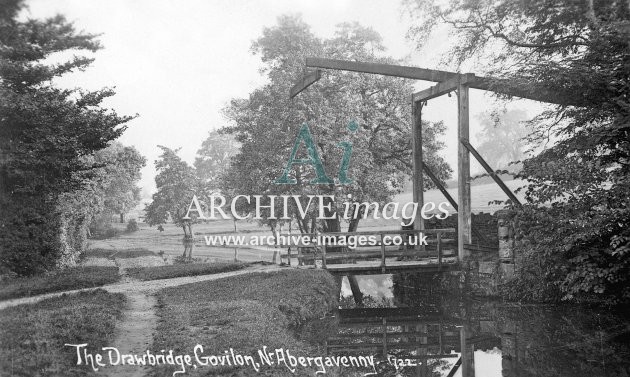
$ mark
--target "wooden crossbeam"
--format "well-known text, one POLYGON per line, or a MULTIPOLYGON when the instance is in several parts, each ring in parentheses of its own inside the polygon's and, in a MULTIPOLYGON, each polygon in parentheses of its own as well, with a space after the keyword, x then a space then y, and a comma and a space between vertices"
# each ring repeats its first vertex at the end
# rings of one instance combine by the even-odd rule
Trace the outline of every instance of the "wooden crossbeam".
POLYGON ((514 194, 505 184, 489 165, 470 143, 466 140, 462 139, 461 144, 473 155, 486 171, 509 198, 513 202, 519 206, 522 206, 521 202, 518 199, 514 194))
MULTIPOLYGON (((306 67, 338 70, 368 73, 412 79, 436 82, 443 82, 454 78, 460 76, 459 73, 447 71, 428 69, 416 67, 364 62, 311 57, 306 57, 306 67)), ((498 79, 487 77, 475 76, 474 80, 467 85, 471 88, 479 89, 521 98, 550 103, 565 105, 580 105, 580 101, 576 97, 574 93, 556 93, 544 88, 539 88, 534 91, 529 91, 517 88, 510 88, 507 80, 498 79)))
POLYGON ((300 79, 290 90, 290 98, 292 98, 316 82, 321 78, 321 70, 318 69, 314 71, 307 74, 300 79))
POLYGON ((441 183, 435 175, 428 167, 425 163, 423 166, 425 172, 449 202, 452 207, 457 211, 458 207, 457 203, 454 199, 446 189, 441 183))
POLYGON ((457 74, 450 72, 408 66, 404 66, 376 63, 372 63, 312 57, 306 57, 306 67, 330 69, 368 73, 390 76, 428 81, 439 82, 447 80, 457 74))
POLYGON ((421 91, 413 94, 413 102, 420 102, 435 98, 441 96, 457 89, 459 84, 469 84, 473 83, 476 79, 475 74, 467 74, 457 75, 445 81, 441 82, 436 85, 421 91))

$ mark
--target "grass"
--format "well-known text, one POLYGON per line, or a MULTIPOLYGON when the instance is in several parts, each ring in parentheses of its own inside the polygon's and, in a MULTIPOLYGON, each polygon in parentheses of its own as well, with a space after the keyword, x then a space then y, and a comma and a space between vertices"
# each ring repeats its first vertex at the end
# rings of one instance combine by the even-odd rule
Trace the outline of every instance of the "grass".
POLYGON ((191 263, 152 267, 140 267, 127 269, 127 272, 130 277, 146 281, 151 280, 164 279, 187 276, 192 276, 214 274, 238 270, 246 267, 249 264, 237 262, 228 262, 226 263, 191 263))
POLYGON ((85 251, 82 255, 83 258, 113 258, 111 257, 120 258, 132 258, 146 256, 155 256, 156 254, 149 250, 145 248, 133 248, 121 250, 117 250, 98 248, 85 251))
POLYGON ((2 281, 0 288, 0 300, 31 296, 47 293, 86 288, 96 287, 119 281, 118 267, 87 266, 85 267, 76 267, 53 271, 45 274, 28 277, 10 278, 2 281))
POLYGON ((121 319, 125 298, 123 294, 111 294, 101 290, 85 292, 48 299, 32 305, 21 305, 0 311, 0 371, 0 375, 15 376, 94 376, 99 375, 84 365, 77 366, 76 350, 63 344, 76 344, 87 343, 90 351, 100 350, 103 346, 110 346, 113 340, 116 322, 121 319))
MULTIPOLYGON (((299 339, 296 332, 311 320, 320 318, 337 305, 338 288, 334 278, 327 272, 320 270, 295 270, 291 269, 272 273, 257 273, 164 289, 158 295, 158 311, 159 321, 152 349, 173 349, 174 353, 190 354, 197 344, 204 346, 203 355, 221 355, 232 347, 235 353, 254 356, 257 361, 258 350, 266 346, 270 349, 283 348, 295 355, 310 356, 323 355, 306 339, 299 339)), ((282 376, 313 375, 316 369, 300 367, 294 375, 285 367, 262 367, 259 374, 252 367, 216 366, 204 366, 198 369, 188 368, 186 374, 191 376, 208 375, 218 376, 223 375, 253 376, 264 375, 282 376)), ((162 367, 152 370, 152 376, 171 376, 175 368, 162 367)))

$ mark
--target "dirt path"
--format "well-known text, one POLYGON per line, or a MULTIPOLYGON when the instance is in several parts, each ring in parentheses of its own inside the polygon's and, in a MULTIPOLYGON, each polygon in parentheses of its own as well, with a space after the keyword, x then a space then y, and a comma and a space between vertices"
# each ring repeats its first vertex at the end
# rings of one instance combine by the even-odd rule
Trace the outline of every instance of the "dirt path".
MULTIPOLYGON (((126 294, 127 300, 127 307, 125 311, 123 320, 117 327, 117 335, 116 339, 111 346, 117 348, 120 354, 127 354, 140 355, 150 349, 153 341, 153 335, 157 327, 157 316, 155 312, 155 306, 157 301, 154 295, 141 292, 131 292, 126 294)), ((118 365, 105 367, 104 371, 110 377, 141 377, 147 374, 147 368, 137 366, 123 365, 118 365)))
MULTIPOLYGON (((150 349, 157 326, 158 319, 155 309, 157 302, 155 295, 159 290, 170 287, 199 282, 214 280, 257 272, 270 272, 280 270, 276 265, 267 266, 255 265, 245 269, 223 273, 216 274, 146 281, 140 281, 131 278, 123 272, 120 283, 99 287, 111 293, 122 293, 126 295, 127 301, 123 319, 117 327, 117 336, 111 347, 116 348, 122 354, 131 354, 140 355, 150 349)), ((6 308, 18 305, 35 303, 45 299, 78 292, 95 290, 99 288, 84 289, 46 294, 37 296, 16 299, 0 302, 0 310, 6 308)), ((148 371, 147 367, 115 365, 106 367, 104 370, 109 377, 141 377, 146 375, 148 371)))

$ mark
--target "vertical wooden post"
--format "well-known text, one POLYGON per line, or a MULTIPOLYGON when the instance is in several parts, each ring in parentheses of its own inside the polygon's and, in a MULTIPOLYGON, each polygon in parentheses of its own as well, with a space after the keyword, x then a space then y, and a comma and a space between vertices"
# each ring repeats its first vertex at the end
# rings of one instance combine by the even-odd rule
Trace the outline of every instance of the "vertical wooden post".
POLYGON ((287 251, 288 265, 289 266, 291 266, 291 247, 289 246, 287 251))
POLYGON ((461 361, 462 377, 475 377, 474 360, 474 345, 468 344, 467 339, 468 333, 467 324, 463 324, 463 325, 460 329, 460 335, 461 361))
POLYGON ((422 104, 421 102, 415 102, 412 96, 412 134, 413 178, 413 201, 418 204, 418 209, 414 223, 414 230, 424 230, 424 220, 421 215, 423 204, 424 206, 423 185, 423 173, 424 169, 423 164, 422 141, 421 116, 422 104))
POLYGON ((327 268, 326 263, 326 251, 327 247, 325 243, 322 243, 322 268, 325 269, 327 268))
POLYGON ((385 274, 386 268, 385 247, 384 241, 383 240, 384 236, 381 232, 381 272, 385 274))
POLYGON ((385 317, 384 316, 382 320, 383 332, 383 340, 382 338, 383 346, 383 357, 386 361, 387 359, 387 321, 385 317))
POLYGON ((464 248, 464 244, 472 243, 471 197, 470 184, 470 157, 468 151, 461 142, 462 140, 469 141, 469 91, 468 84, 462 83, 465 79, 464 77, 458 86, 458 205, 458 257, 460 262, 463 262, 467 253, 464 248))
POLYGON ((437 244, 438 264, 438 271, 441 271, 442 267, 442 251, 441 234, 439 231, 437 234, 437 244))

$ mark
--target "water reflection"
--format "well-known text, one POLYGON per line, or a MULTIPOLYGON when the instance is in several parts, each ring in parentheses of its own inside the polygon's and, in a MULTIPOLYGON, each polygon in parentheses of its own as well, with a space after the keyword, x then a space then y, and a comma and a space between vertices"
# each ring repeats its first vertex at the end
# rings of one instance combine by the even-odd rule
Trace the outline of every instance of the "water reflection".
POLYGON ((547 376, 567 377, 630 376, 630 328, 627 315, 602 311, 578 310, 574 307, 528 306, 512 306, 496 302, 465 299, 445 292, 444 277, 431 274, 397 274, 348 277, 339 277, 340 297, 340 308, 333 316, 322 344, 329 355, 374 355, 379 358, 378 374, 384 376, 478 377, 547 376))

